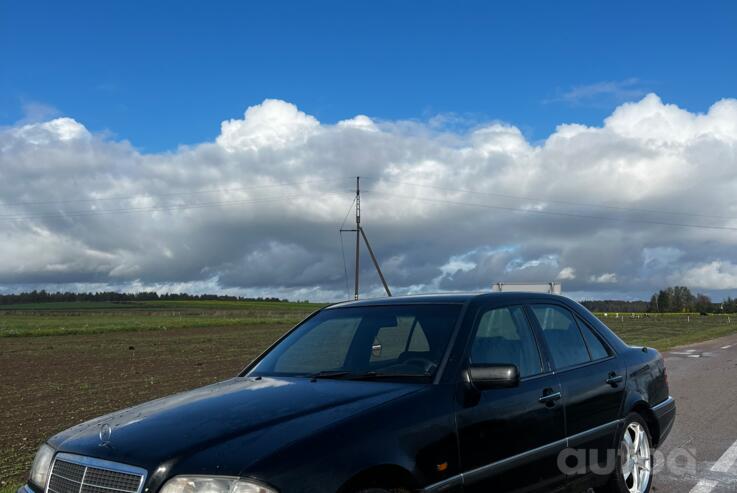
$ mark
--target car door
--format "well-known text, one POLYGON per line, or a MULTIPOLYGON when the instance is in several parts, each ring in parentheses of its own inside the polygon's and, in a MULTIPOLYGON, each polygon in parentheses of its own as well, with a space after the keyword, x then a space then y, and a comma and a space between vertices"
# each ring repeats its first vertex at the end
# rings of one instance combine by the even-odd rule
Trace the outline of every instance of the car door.
POLYGON ((566 481, 557 465, 557 455, 564 447, 564 417, 558 380, 542 357, 537 340, 523 305, 518 306, 488 307, 480 310, 467 349, 468 364, 515 364, 519 368, 520 380, 518 387, 490 389, 481 391, 471 388, 468 382, 461 383, 462 402, 457 413, 460 450, 465 492, 552 491, 566 481))
POLYGON ((614 464, 614 447, 624 393, 624 375, 622 367, 614 352, 592 328, 565 306, 555 304, 534 304, 530 306, 534 321, 538 324, 550 357, 560 381, 565 407, 568 448, 577 455, 567 462, 566 473, 575 476, 593 472, 595 476, 605 479, 605 474, 614 464))

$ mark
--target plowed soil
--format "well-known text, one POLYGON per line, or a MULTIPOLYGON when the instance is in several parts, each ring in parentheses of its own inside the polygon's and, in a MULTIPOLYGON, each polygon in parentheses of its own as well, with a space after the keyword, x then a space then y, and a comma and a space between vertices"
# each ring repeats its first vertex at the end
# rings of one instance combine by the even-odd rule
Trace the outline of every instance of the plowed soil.
POLYGON ((183 390, 194 388, 233 376, 272 342, 290 327, 285 324, 264 324, 247 328, 231 327, 185 328, 136 332, 116 332, 96 334, 0 338, 0 486, 4 489, 21 483, 25 478, 36 449, 48 437, 79 422, 113 411, 183 390))

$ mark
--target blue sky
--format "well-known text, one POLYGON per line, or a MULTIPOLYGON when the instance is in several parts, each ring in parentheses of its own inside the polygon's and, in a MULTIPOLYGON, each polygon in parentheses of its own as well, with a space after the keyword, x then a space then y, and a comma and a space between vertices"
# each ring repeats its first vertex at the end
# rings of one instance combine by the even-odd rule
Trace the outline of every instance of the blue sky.
POLYGON ((702 112, 719 99, 736 96, 737 72, 733 49, 737 44, 737 3, 731 1, 687 2, 590 2, 446 2, 428 1, 296 2, 78 1, 0 1, 0 11, 0 125, 50 117, 55 112, 75 118, 92 131, 107 131, 147 152, 175 149, 178 145, 213 140, 223 119, 241 117, 245 108, 268 98, 287 100, 327 124, 362 113, 377 119, 427 119, 446 112, 460 116, 464 125, 497 119, 517 125, 532 142, 546 138, 561 122, 598 124, 621 102, 638 99, 651 91, 689 111, 702 112))

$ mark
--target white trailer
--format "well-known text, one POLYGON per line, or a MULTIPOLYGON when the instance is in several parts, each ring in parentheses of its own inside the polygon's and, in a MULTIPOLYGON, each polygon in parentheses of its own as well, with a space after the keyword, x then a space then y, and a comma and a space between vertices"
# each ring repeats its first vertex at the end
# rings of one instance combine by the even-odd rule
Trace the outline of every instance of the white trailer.
POLYGON ((560 282, 523 283, 507 282, 497 282, 492 285, 492 292, 525 292, 544 293, 562 295, 562 283, 560 282))

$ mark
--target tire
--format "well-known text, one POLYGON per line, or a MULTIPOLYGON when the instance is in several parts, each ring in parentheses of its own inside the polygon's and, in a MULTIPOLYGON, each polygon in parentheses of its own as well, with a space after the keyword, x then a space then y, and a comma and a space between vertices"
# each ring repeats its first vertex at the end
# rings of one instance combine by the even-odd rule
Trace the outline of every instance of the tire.
POLYGON ((654 464, 652 442, 652 436, 645 420, 638 413, 630 413, 625 420, 622 430, 618 435, 616 457, 616 469, 605 487, 599 491, 606 493, 649 493, 652 485, 654 464))
POLYGON ((374 488, 369 488, 365 489, 361 489, 356 491, 355 493, 411 493, 407 490, 403 489, 390 488, 392 489, 374 488))

